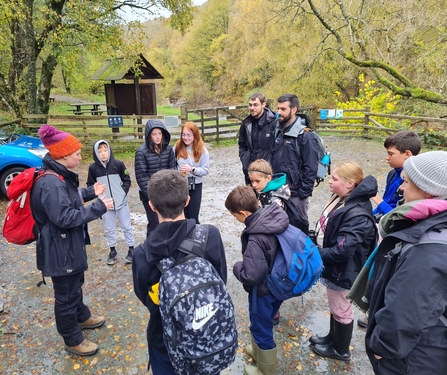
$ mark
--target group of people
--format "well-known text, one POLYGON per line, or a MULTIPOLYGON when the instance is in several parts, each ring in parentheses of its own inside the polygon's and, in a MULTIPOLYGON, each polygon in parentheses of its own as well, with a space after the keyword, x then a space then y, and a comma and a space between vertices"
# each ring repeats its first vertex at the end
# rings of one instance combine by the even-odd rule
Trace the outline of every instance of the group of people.
MULTIPOLYGON (((326 288, 330 312, 329 331, 326 336, 311 336, 310 341, 313 351, 322 357, 346 361, 351 359, 350 344, 353 328, 352 302, 369 312, 365 342, 368 356, 376 374, 444 374, 447 367, 447 266, 447 151, 433 151, 420 154, 421 142, 414 132, 401 131, 386 139, 387 161, 391 168, 383 196, 379 194, 376 180, 372 175, 365 176, 361 166, 353 160, 336 164, 329 181, 329 189, 332 194, 315 226, 315 237, 325 268, 320 281, 326 288)), ((87 187, 80 188, 77 174, 72 171, 80 161, 81 143, 71 135, 46 125, 39 129, 40 138, 49 152, 44 158, 44 168, 53 170, 62 176, 63 180, 50 175, 38 180, 32 189, 31 204, 39 235, 36 243, 37 261, 44 264, 44 275, 53 278, 56 325, 68 352, 80 355, 94 354, 99 348, 82 336, 82 329, 102 327, 106 318, 93 315, 83 302, 82 289, 87 262, 85 246, 89 241, 87 223, 103 216, 110 251, 108 263, 113 264, 116 257, 115 220, 119 219, 129 248, 126 260, 131 262, 135 294, 150 312, 147 334, 150 363, 153 374, 176 374, 163 341, 163 327, 156 294, 161 273, 157 264, 165 258, 179 259, 184 255, 177 249, 184 239, 192 237, 199 218, 203 179, 209 172, 209 155, 195 123, 184 123, 179 141, 171 148, 169 133, 161 121, 149 120, 146 125, 145 142, 137 151, 135 157, 135 174, 141 199, 148 218, 147 237, 143 244, 134 248, 126 198, 131 180, 123 163, 114 158, 109 143, 99 140, 94 147, 94 163, 90 166, 87 187), (95 199, 89 206, 82 202, 95 199)), ((275 374, 277 363, 277 347, 272 333, 282 302, 270 293, 266 281, 279 246, 276 234, 284 232, 292 221, 291 208, 305 221, 318 163, 317 143, 310 131, 296 131, 309 124, 306 116, 298 114, 299 104, 297 95, 289 94, 279 97, 277 115, 267 109, 265 97, 258 92, 249 98, 250 115, 244 120, 240 130, 239 152, 246 185, 234 188, 226 198, 225 208, 246 227, 241 234, 242 259, 233 265, 233 272, 248 294, 251 340, 244 350, 254 361, 243 369, 247 375, 275 374)), ((209 235, 204 254, 225 283, 227 279, 225 251, 219 229, 209 224, 209 235)))

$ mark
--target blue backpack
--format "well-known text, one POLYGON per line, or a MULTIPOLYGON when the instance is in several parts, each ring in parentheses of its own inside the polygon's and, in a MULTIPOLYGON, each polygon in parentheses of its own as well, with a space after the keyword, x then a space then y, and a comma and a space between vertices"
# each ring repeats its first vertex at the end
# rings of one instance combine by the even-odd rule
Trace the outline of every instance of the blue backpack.
POLYGON ((286 300, 293 297, 300 296, 311 289, 312 286, 316 284, 324 269, 323 263, 318 248, 307 235, 300 230, 290 224, 283 233, 275 234, 280 243, 280 249, 278 249, 271 272, 267 277, 267 286, 271 293, 279 300, 286 300))

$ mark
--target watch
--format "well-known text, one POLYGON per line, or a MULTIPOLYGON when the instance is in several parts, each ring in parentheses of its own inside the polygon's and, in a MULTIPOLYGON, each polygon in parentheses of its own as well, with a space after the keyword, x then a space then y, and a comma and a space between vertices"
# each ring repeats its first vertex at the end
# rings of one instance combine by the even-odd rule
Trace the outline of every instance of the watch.
POLYGON ((192 171, 193 175, 195 172, 195 167, 193 167, 191 171, 192 171))

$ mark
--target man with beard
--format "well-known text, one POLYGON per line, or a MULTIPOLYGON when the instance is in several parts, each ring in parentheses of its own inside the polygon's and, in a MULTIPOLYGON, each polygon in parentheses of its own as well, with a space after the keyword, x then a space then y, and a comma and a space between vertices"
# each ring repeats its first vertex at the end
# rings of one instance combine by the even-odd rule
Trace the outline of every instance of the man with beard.
POLYGON ((318 151, 319 149, 317 137, 310 131, 310 123, 306 115, 296 113, 299 109, 299 101, 297 96, 293 94, 284 94, 278 100, 278 117, 274 134, 275 138, 274 140, 272 164, 274 173, 282 172, 287 174, 287 182, 291 191, 291 199, 294 204, 303 217, 307 219, 308 203, 313 190, 318 168, 318 151))
POLYGON ((249 99, 249 107, 250 115, 244 119, 240 128, 239 141, 239 156, 242 164, 246 185, 250 184, 250 180, 247 172, 249 164, 257 159, 271 160, 271 136, 274 124, 275 114, 270 109, 266 108, 266 98, 262 93, 256 92, 251 95, 249 99))

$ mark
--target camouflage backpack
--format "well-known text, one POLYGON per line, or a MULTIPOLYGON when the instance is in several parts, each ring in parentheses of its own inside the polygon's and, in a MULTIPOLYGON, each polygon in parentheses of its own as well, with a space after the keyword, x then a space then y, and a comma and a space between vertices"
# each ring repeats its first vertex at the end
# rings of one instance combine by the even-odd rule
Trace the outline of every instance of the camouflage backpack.
POLYGON ((177 249, 187 255, 178 259, 166 258, 159 262, 158 267, 162 273, 159 286, 159 304, 163 326, 164 342, 176 374, 188 375, 195 374, 213 375, 226 368, 234 361, 238 344, 233 303, 224 283, 220 276, 210 262, 204 258, 209 228, 204 225, 196 225, 192 238, 186 238, 177 249))

